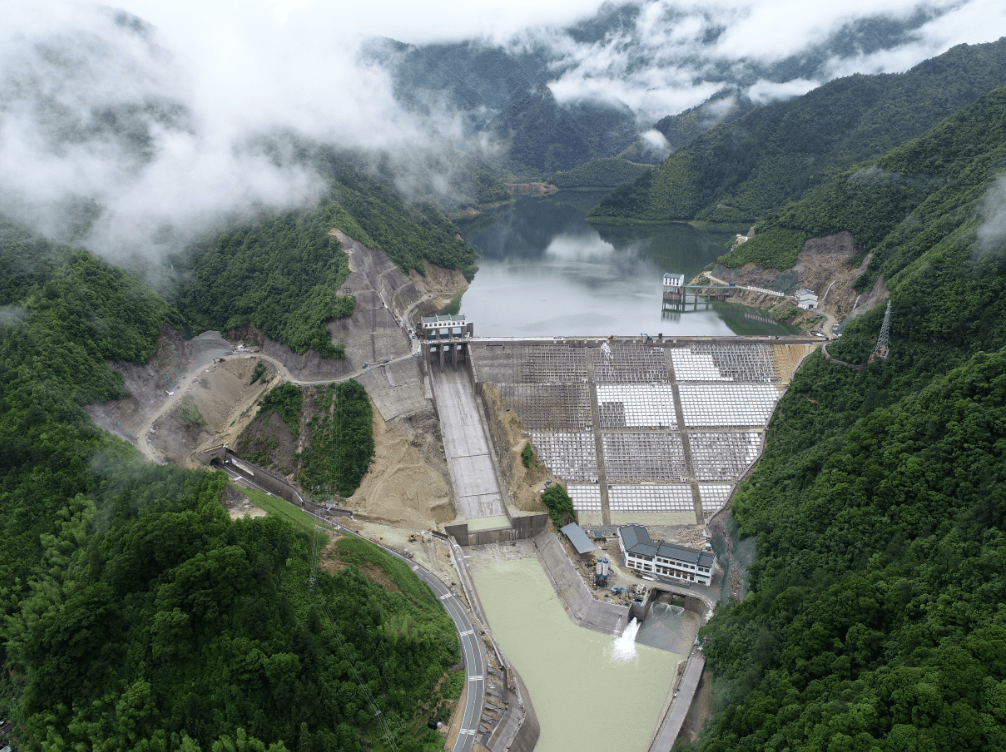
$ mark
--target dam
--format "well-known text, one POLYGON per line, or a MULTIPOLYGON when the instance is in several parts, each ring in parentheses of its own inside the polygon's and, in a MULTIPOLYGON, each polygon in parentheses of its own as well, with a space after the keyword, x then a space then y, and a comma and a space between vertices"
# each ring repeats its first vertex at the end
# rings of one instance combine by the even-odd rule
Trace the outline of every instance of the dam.
POLYGON ((439 417, 458 518, 443 529, 465 548, 490 627, 526 682, 540 722, 542 751, 576 748, 587 751, 619 748, 662 751, 675 740, 702 671, 703 659, 693 644, 699 625, 710 615, 721 583, 702 589, 686 574, 671 582, 632 569, 627 557, 611 560, 620 584, 644 588, 639 600, 618 601, 591 581, 581 558, 554 533, 548 514, 522 512, 511 502, 504 472, 513 439, 499 433, 500 413, 513 416, 540 462, 566 486, 581 525, 592 525, 595 540, 611 541, 618 528, 632 524, 671 530, 685 527, 699 531, 726 505, 735 487, 761 454, 768 421, 801 361, 821 345, 814 337, 563 337, 529 338, 476 337, 464 317, 427 318, 421 353, 427 392, 439 417), (587 694, 597 693, 631 725, 632 733, 601 734, 587 694), (669 594, 684 606, 656 602, 669 594), (584 710, 582 717, 570 715, 571 703, 584 710), (559 688, 559 676, 573 679, 559 688))
MULTIPOLYGON (((514 412, 540 460, 565 483, 582 525, 702 525, 725 505, 734 488, 761 453, 766 425, 800 362, 821 344, 816 337, 640 338, 477 338, 465 333, 443 340, 436 336, 423 341, 424 366, 441 423, 459 510, 470 530, 513 527, 513 515, 488 431, 481 425, 486 411, 479 397, 491 384, 505 410, 514 412)), ((545 529, 534 525, 515 537, 531 537, 545 529)))

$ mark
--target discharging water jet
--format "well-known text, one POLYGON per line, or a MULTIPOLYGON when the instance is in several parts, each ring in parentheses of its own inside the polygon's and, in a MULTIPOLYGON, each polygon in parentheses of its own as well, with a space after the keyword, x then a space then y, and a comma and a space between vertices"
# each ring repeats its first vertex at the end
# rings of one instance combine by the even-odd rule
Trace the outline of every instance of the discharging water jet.
POLYGON ((626 627, 621 636, 615 638, 613 643, 612 652, 612 659, 620 661, 627 661, 633 659, 637 654, 635 642, 636 636, 641 624, 633 617, 626 627))

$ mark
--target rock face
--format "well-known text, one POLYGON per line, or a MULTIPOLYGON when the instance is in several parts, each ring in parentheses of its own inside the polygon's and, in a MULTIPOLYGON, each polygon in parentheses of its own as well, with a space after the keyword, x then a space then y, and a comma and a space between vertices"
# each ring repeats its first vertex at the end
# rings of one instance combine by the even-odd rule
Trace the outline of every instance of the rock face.
MULTIPOLYGON (((870 259, 869 255, 856 267, 848 262, 858 254, 851 232, 844 231, 831 236, 809 239, 802 248, 793 267, 786 270, 765 269, 752 263, 736 268, 728 268, 717 264, 711 273, 716 278, 741 285, 757 286, 791 293, 800 288, 809 288, 817 294, 822 307, 840 321, 852 313, 855 305, 857 315, 881 302, 888 294, 881 277, 870 292, 861 296, 852 286, 865 270, 870 259)), ((761 296, 749 291, 742 291, 732 300, 751 305, 759 305, 761 296)))

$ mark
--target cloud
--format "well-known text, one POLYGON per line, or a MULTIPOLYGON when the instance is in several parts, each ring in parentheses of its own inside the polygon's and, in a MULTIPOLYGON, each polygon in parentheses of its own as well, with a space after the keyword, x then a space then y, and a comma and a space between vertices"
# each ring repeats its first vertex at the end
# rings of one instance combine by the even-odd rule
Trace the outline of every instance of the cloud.
POLYGON ((651 129, 644 132, 640 135, 641 140, 651 149, 659 154, 664 155, 670 153, 671 148, 666 138, 661 132, 654 129, 651 129))
POLYGON ((994 41, 1006 34, 1006 7, 996 0, 852 0, 839 4, 824 5, 795 0, 639 0, 620 6, 604 6, 588 30, 582 25, 526 29, 500 42, 514 53, 549 52, 554 78, 549 85, 561 103, 583 99, 618 100, 635 109, 642 124, 693 107, 726 84, 739 84, 756 101, 765 102, 799 95, 831 79, 855 73, 902 72, 956 44, 994 41), (605 28, 603 18, 612 19, 605 28))
POLYGON ((988 191, 982 201, 981 210, 984 220, 977 232, 978 243, 976 249, 976 257, 992 253, 1002 254, 1006 253, 1006 178, 1001 178, 988 191))
POLYGON ((125 13, 71 0, 7 0, 0 43, 0 209, 54 236, 71 237, 99 205, 103 211, 84 242, 111 255, 158 258, 218 222, 254 207, 296 207, 317 199, 324 183, 306 167, 265 154, 260 143, 272 134, 295 134, 311 141, 390 155, 400 188, 433 185, 448 193, 463 153, 492 151, 488 142, 466 140, 464 118, 431 94, 415 112, 398 104, 385 67, 359 63, 359 48, 367 38, 386 36, 410 43, 470 39, 547 61, 551 89, 561 103, 596 100, 626 104, 634 111, 642 134, 659 118, 698 105, 730 82, 759 102, 797 95, 828 79, 856 71, 901 71, 960 42, 990 41, 1006 33, 1006 10, 1000 0, 854 0, 826 7, 795 0, 632 0, 620 5, 574 0, 489 0, 485 2, 380 0, 354 4, 307 0, 122 0, 125 13), (888 31, 883 45, 861 30, 871 19, 888 31))
MULTIPOLYGON (((425 181, 452 190, 435 171, 455 172, 463 154, 446 142, 460 133, 456 113, 445 112, 417 118, 397 104, 385 69, 359 64, 355 44, 312 23, 294 7, 261 2, 160 5, 155 24, 125 13, 91 5, 55 0, 40 13, 38 3, 14 3, 0 34, 0 210, 59 240, 73 239, 117 261, 147 259, 156 263, 223 221, 257 209, 299 207, 317 200, 327 185, 311 168, 263 149, 263 143, 280 133, 345 149, 359 149, 395 162, 403 189, 425 181), (86 203, 101 212, 87 236, 76 235, 79 217, 63 210, 86 203)), ((140 1, 131 6, 153 11, 154 5, 140 1)))
POLYGON ((25 315, 25 310, 19 306, 11 305, 2 305, 0 308, 0 329, 12 324, 21 321, 25 315))
POLYGON ((800 96, 816 88, 819 84, 815 81, 804 79, 798 79, 777 83, 761 79, 747 89, 747 94, 751 100, 757 104, 765 104, 775 101, 789 99, 800 96))

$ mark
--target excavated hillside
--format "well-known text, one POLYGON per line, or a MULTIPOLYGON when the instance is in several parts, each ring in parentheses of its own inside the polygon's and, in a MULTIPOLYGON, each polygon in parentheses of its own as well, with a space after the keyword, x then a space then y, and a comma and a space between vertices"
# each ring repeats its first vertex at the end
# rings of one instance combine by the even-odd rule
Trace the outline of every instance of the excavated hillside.
MULTIPOLYGON (((836 322, 841 322, 851 315, 858 315, 883 301, 889 294, 881 277, 868 293, 861 295, 852 286, 866 269, 870 259, 869 254, 856 265, 849 263, 859 256, 852 233, 845 231, 834 235, 806 240, 793 267, 785 270, 767 269, 752 263, 732 268, 716 264, 708 276, 727 283, 771 289, 790 294, 801 288, 811 289, 819 296, 820 308, 816 311, 808 311, 787 322, 799 325, 813 323, 824 312, 836 322)), ((779 307, 779 298, 747 290, 738 290, 729 301, 765 309, 779 307)))

